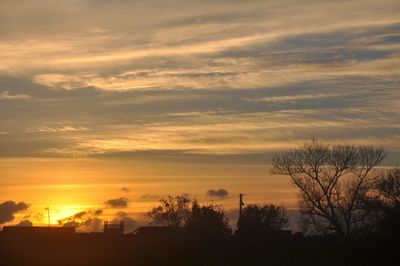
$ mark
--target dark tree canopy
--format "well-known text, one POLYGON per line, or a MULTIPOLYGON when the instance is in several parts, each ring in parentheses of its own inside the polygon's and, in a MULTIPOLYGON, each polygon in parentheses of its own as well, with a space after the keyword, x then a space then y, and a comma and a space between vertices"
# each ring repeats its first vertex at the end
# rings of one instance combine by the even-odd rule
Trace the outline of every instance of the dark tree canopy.
POLYGON ((256 235, 263 236, 272 232, 283 229, 288 223, 288 219, 286 213, 286 209, 282 206, 276 206, 272 204, 270 205, 265 205, 261 206, 257 205, 249 205, 244 208, 241 216, 238 221, 238 228, 237 232, 239 235, 254 236, 256 235))
POLYGON ((368 207, 368 211, 370 211, 372 216, 377 220, 378 230, 386 237, 395 237, 400 235, 400 169, 392 169, 384 172, 375 180, 373 188, 366 196, 365 200, 368 207))
POLYGON ((290 176, 292 182, 299 190, 299 201, 302 218, 305 231, 328 234, 333 233, 346 237, 356 234, 365 229, 368 222, 367 211, 365 213, 364 198, 370 189, 374 179, 373 169, 382 161, 385 155, 383 149, 370 146, 336 145, 326 145, 315 140, 307 143, 297 149, 276 155, 273 159, 273 172, 290 176))
POLYGON ((392 169, 384 173, 382 177, 377 179, 376 182, 375 188, 377 192, 377 196, 376 200, 380 202, 381 206, 385 206, 387 208, 392 208, 400 204, 400 169, 392 169))
POLYGON ((147 214, 153 221, 164 226, 183 227, 189 231, 192 235, 210 238, 222 238, 230 235, 232 231, 227 218, 221 206, 212 204, 204 205, 200 206, 196 200, 191 200, 183 196, 168 196, 168 199, 160 199, 160 205, 150 210, 147 214))
POLYGON ((186 226, 190 232, 203 238, 211 239, 220 239, 225 238, 231 235, 232 231, 227 218, 221 206, 219 205, 210 204, 201 206, 198 203, 193 204, 191 212, 186 226))

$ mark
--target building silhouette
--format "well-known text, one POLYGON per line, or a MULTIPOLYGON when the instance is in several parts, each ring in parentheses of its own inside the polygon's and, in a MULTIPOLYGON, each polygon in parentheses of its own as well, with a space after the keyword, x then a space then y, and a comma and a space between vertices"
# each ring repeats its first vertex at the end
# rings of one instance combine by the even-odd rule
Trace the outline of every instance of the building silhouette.
POLYGON ((107 234, 120 235, 124 234, 124 222, 122 221, 119 223, 115 224, 111 224, 106 221, 105 223, 104 221, 104 234, 107 234))
POLYGON ((4 226, 2 230, 3 234, 22 235, 72 235, 76 233, 75 227, 54 227, 34 226, 4 226))

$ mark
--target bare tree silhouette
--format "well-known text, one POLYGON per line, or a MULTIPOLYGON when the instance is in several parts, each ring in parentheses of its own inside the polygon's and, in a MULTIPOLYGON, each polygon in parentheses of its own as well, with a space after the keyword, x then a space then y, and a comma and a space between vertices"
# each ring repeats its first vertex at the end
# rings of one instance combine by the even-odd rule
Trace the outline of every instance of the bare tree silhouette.
POLYGON ((147 214, 153 221, 161 225, 166 226, 171 226, 180 227, 185 225, 188 221, 192 205, 196 203, 196 201, 192 201, 186 197, 182 196, 169 196, 165 199, 160 199, 160 205, 151 209, 147 214))
POLYGON ((299 190, 299 201, 301 214, 305 231, 328 234, 335 233, 341 236, 348 237, 359 232, 367 222, 367 215, 364 204, 364 196, 371 188, 373 181, 373 170, 383 159, 385 155, 383 149, 370 146, 335 145, 326 145, 314 140, 294 150, 276 155, 273 159, 273 173, 289 175, 293 183, 299 190))

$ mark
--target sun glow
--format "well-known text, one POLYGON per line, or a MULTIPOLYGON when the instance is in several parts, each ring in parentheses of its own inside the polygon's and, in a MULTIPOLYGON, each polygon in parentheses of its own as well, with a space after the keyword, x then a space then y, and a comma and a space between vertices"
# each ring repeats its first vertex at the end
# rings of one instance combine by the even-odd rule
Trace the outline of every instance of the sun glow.
MULTIPOLYGON (((50 224, 53 225, 59 225, 59 221, 68 217, 70 217, 79 212, 83 211, 83 208, 79 206, 70 205, 70 206, 66 205, 62 205, 60 206, 51 206, 49 207, 50 219, 50 224)), ((44 214, 42 218, 41 223, 46 224, 48 224, 49 220, 48 219, 48 214, 47 209, 44 209, 44 214)))

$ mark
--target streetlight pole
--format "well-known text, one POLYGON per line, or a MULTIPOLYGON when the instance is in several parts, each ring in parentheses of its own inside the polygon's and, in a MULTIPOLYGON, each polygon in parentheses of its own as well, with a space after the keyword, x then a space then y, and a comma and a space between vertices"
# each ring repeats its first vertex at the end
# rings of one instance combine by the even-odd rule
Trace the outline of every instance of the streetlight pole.
POLYGON ((47 210, 48 214, 48 227, 50 227, 50 209, 51 208, 47 207, 44 209, 47 210))
POLYGON ((240 193, 239 198, 239 208, 240 206, 239 211, 239 218, 243 217, 242 216, 242 208, 244 204, 243 199, 243 195, 244 194, 240 193))

